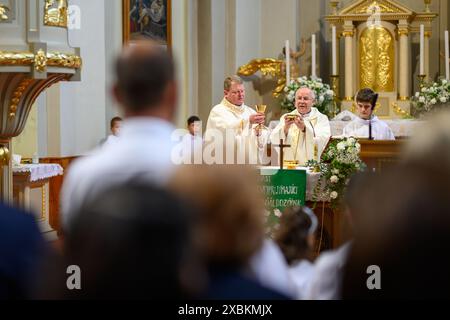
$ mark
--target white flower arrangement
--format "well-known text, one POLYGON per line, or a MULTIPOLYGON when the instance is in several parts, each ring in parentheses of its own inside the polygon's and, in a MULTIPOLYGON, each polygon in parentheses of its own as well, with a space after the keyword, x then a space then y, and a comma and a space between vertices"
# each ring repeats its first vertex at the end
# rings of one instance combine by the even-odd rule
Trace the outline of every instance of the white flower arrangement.
POLYGON ((302 87, 306 87, 312 89, 316 96, 316 102, 314 106, 323 114, 330 115, 332 111, 332 105, 333 99, 335 94, 328 84, 324 84, 320 78, 310 79, 306 77, 301 77, 294 80, 292 80, 289 85, 284 88, 285 96, 281 104, 282 108, 289 112, 294 110, 295 108, 294 102, 295 98, 295 94, 298 89, 302 87))
POLYGON ((318 185, 314 191, 314 199, 318 199, 320 193, 331 198, 331 207, 337 207, 348 183, 352 175, 365 169, 365 165, 362 161, 359 156, 361 150, 361 146, 355 138, 351 137, 350 138, 336 139, 331 141, 326 151, 322 156, 321 162, 311 161, 307 162, 309 167, 315 167, 319 166, 321 174, 318 185))
POLYGON ((417 112, 420 113, 428 112, 437 106, 447 103, 450 99, 450 84, 446 79, 441 79, 436 82, 428 83, 418 92, 412 97, 412 101, 417 112))

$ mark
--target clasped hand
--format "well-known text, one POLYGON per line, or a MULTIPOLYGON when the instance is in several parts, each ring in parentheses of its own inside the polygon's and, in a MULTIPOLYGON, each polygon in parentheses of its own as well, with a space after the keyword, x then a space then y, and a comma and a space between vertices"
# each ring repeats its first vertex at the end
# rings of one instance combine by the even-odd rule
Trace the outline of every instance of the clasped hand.
POLYGON ((252 114, 249 119, 251 125, 256 124, 264 124, 265 122, 265 114, 263 113, 255 113, 257 114, 252 114))

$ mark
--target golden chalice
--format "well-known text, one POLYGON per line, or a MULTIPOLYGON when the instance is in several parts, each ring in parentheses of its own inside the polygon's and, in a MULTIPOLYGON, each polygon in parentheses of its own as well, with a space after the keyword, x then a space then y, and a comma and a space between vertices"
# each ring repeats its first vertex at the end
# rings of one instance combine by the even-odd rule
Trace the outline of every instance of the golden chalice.
MULTIPOLYGON (((263 144, 262 140, 263 140, 261 136, 263 135, 262 131, 268 129, 262 124, 258 124, 255 128, 258 138, 258 146, 259 148, 263 148, 263 144)), ((256 105, 255 108, 258 113, 262 113, 265 114, 267 107, 267 105, 256 105)))
MULTIPOLYGON (((265 114, 267 107, 267 105, 256 105, 255 108, 258 113, 262 113, 265 114)), ((259 130, 263 129, 264 125, 263 124, 259 124, 257 127, 258 131, 259 130)))

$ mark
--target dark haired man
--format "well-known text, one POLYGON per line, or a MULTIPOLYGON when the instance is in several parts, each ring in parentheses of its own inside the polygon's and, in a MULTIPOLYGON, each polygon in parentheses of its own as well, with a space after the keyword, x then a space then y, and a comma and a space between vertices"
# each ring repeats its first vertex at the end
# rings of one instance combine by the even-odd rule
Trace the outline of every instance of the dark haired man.
POLYGON ((356 97, 356 109, 359 116, 344 128, 343 135, 348 137, 351 136, 358 138, 367 138, 377 140, 395 140, 395 137, 392 131, 386 123, 378 119, 378 117, 373 114, 379 96, 373 90, 366 88, 359 91, 356 97))
POLYGON ((113 145, 95 151, 89 156, 76 161, 70 168, 64 183, 62 193, 62 215, 64 226, 69 227, 72 220, 72 215, 88 200, 107 188, 111 188, 129 181, 139 179, 163 185, 171 173, 174 165, 171 158, 172 148, 174 144, 170 137, 175 129, 172 123, 176 110, 177 88, 175 81, 174 63, 169 54, 153 42, 141 41, 128 46, 123 51, 117 60, 115 68, 116 76, 116 82, 113 89, 114 96, 121 106, 125 118, 119 141, 113 145))

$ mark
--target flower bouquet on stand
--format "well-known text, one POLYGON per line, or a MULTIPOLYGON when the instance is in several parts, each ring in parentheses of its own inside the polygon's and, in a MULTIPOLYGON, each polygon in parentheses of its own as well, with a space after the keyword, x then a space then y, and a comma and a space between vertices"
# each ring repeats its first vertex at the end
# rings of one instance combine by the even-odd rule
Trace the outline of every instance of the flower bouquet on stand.
POLYGON ((335 209, 339 206, 346 187, 352 175, 365 169, 366 165, 362 161, 359 155, 362 148, 355 138, 331 139, 323 154, 320 162, 311 160, 306 165, 313 169, 320 168, 320 176, 317 184, 314 190, 313 199, 316 203, 320 199, 330 199, 331 208, 335 209))

